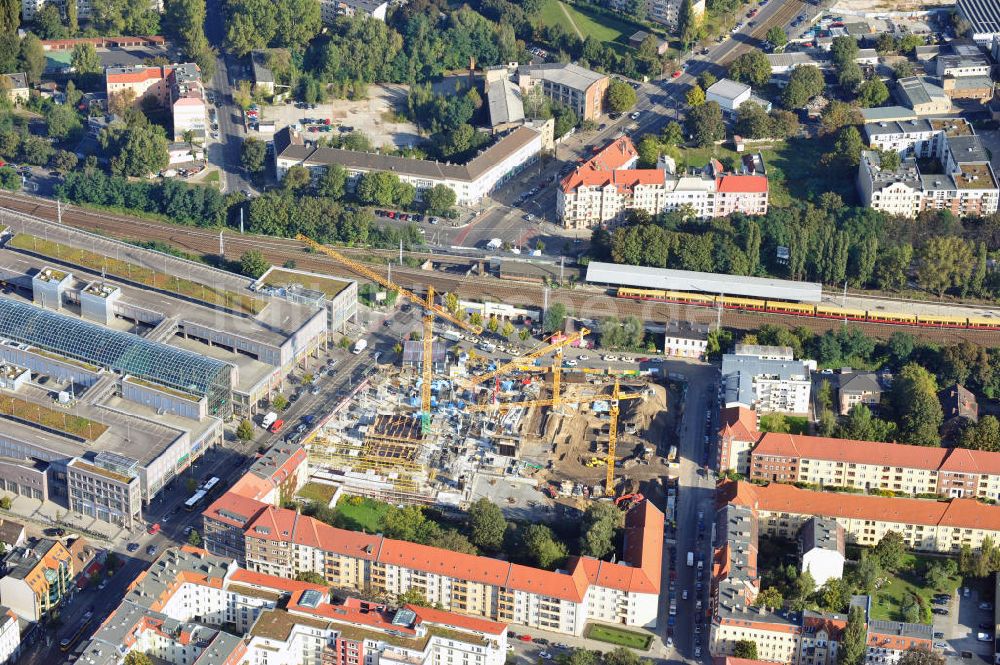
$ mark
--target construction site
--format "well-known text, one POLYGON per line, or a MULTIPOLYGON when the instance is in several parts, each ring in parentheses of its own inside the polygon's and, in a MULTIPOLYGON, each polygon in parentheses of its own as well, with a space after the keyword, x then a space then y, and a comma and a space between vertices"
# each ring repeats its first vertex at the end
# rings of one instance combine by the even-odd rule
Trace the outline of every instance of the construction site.
POLYGON ((462 311, 449 311, 439 304, 431 287, 421 297, 320 244, 313 248, 331 256, 363 276, 424 310, 419 340, 408 341, 402 352, 383 359, 378 369, 341 398, 304 442, 310 457, 311 483, 342 489, 344 493, 402 504, 433 504, 460 507, 485 495, 514 517, 541 519, 557 515, 557 504, 583 509, 592 500, 612 500, 622 505, 643 499, 643 495, 667 495, 663 484, 677 469, 674 413, 678 392, 656 371, 616 371, 563 360, 564 349, 581 345, 591 331, 584 328, 547 337, 535 348, 503 358, 494 351, 503 340, 470 323, 462 311))

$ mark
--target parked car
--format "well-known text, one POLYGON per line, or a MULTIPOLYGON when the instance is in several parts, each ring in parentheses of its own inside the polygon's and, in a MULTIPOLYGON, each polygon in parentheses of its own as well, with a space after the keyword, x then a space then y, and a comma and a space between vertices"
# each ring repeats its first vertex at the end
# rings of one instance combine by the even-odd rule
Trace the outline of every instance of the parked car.
POLYGON ((146 554, 149 556, 153 556, 155 555, 157 551, 157 547, 155 545, 151 545, 146 548, 146 554))
POLYGON ((134 552, 138 550, 140 546, 136 542, 132 542, 127 545, 126 549, 128 553, 134 552))
POLYGON ((932 609, 932 611, 935 615, 945 616, 949 615, 949 611, 946 609, 938 607, 936 607, 932 609))

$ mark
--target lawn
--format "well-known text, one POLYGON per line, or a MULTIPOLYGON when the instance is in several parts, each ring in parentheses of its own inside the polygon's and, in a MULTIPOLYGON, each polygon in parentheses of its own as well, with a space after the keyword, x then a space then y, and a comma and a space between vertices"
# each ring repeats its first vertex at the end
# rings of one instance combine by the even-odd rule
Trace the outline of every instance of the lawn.
POLYGON ((765 432, 788 433, 798 435, 807 435, 809 432, 809 423, 807 417, 789 416, 781 414, 767 414, 761 416, 759 426, 761 431, 765 432))
POLYGON ((884 584, 876 591, 872 606, 872 619, 904 621, 902 609, 904 599, 911 594, 920 598, 920 605, 925 608, 922 619, 928 622, 931 618, 932 596, 938 592, 954 592, 960 583, 960 578, 956 576, 950 577, 945 588, 941 589, 932 588, 924 578, 924 571, 929 563, 937 559, 936 557, 923 556, 906 553, 901 570, 888 578, 888 583, 884 584))
POLYGON ((546 0, 542 6, 541 18, 543 25, 560 25, 568 34, 576 36, 578 29, 584 38, 591 36, 619 51, 631 50, 628 44, 628 38, 638 30, 649 30, 641 25, 600 13, 584 6, 576 6, 556 0, 546 0))
POLYGON ((370 533, 377 533, 381 531, 382 520, 390 505, 358 497, 346 497, 337 503, 336 508, 338 515, 342 521, 351 523, 350 530, 364 531, 370 533))
POLYGON ((337 489, 333 486, 311 482, 307 482, 297 493, 297 496, 310 501, 327 507, 337 489))
POLYGON ((588 624, 585 633, 585 637, 603 642, 640 650, 648 650, 652 639, 652 635, 623 629, 613 626, 594 624, 588 624))
MULTIPOLYGON (((795 137, 786 140, 755 144, 747 144, 745 153, 762 153, 769 180, 770 192, 769 199, 771 204, 778 207, 790 205, 793 191, 796 199, 803 199, 829 191, 837 192, 847 204, 856 200, 854 175, 841 167, 821 164, 821 156, 832 149, 831 141, 828 137, 806 138, 795 137)), ((738 162, 740 155, 728 147, 728 143, 719 146, 682 149, 682 162, 678 167, 701 168, 713 157, 725 161, 738 162)))

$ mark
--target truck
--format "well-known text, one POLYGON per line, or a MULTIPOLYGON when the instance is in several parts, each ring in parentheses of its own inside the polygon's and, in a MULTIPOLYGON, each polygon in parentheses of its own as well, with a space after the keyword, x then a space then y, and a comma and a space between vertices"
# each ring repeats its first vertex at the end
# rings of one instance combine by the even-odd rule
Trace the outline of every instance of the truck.
POLYGON ((360 339, 355 342, 352 351, 353 354, 358 355, 362 353, 368 346, 368 341, 365 339, 360 339))
POLYGON ((693 551, 689 551, 687 554, 687 566, 691 567, 692 566, 694 565, 694 555, 693 551))
POLYGON ((484 342, 479 345, 479 349, 487 353, 494 353, 496 350, 496 345, 488 342, 484 342))
POLYGON ((450 330, 442 332, 442 338, 449 341, 456 342, 460 341, 462 338, 460 334, 455 331, 450 330))
POLYGON ((276 412, 271 411, 266 414, 263 418, 261 422, 261 428, 267 429, 279 418, 276 412))

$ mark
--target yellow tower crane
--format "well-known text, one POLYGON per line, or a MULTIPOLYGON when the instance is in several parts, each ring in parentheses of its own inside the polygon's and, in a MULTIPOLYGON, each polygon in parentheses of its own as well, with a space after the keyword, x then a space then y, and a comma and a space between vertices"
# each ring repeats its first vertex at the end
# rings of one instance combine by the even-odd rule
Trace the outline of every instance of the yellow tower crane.
POLYGON ((426 434, 430 425, 433 323, 435 316, 477 335, 482 333, 482 327, 470 324, 453 315, 444 308, 434 303, 434 293, 432 287, 428 285, 426 299, 421 297, 362 264, 349 258, 337 251, 299 233, 296 238, 314 250, 323 253, 361 276, 371 280, 395 292, 424 309, 424 315, 422 374, 422 429, 426 434))
MULTIPOLYGON (((606 461, 606 478, 605 491, 608 496, 613 495, 614 491, 616 451, 618 419, 620 412, 620 402, 624 400, 645 399, 647 392, 633 393, 621 393, 619 379, 616 377, 611 396, 597 395, 578 398, 573 398, 572 402, 584 404, 605 400, 610 401, 609 414, 609 438, 608 455, 606 461)), ((505 411, 518 407, 531 407, 558 406, 561 400, 555 398, 518 402, 511 402, 499 404, 487 404, 466 406, 466 412, 480 412, 494 410, 505 411)))

